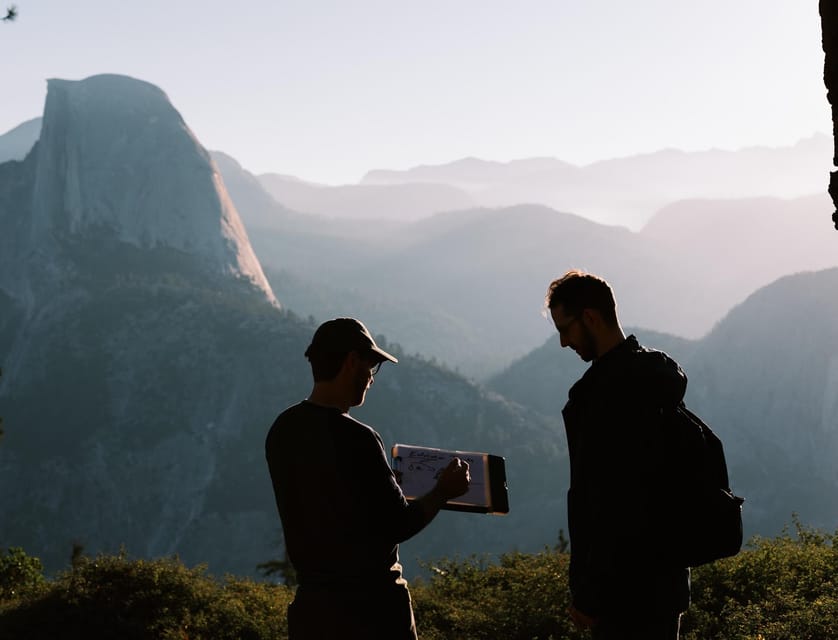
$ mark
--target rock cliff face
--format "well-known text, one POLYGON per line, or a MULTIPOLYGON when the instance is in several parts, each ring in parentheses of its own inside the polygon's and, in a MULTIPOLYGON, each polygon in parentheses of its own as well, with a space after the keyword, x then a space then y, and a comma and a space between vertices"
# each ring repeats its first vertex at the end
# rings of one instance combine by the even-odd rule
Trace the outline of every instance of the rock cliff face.
MULTIPOLYGON (((287 322, 251 248, 243 226, 215 166, 161 90, 149 84, 121 76, 98 76, 77 82, 50 80, 39 141, 24 159, 0 164, 0 360, 4 373, 0 389, 7 434, 0 452, 0 540, 30 548, 53 566, 72 538, 95 549, 117 550, 121 543, 140 556, 181 552, 186 537, 205 518, 207 497, 244 423, 268 420, 270 414, 247 413, 251 393, 269 393, 244 369, 254 350, 241 346, 247 324, 258 326, 254 333, 269 341, 264 328, 287 322)), ((283 330, 291 336, 301 328, 293 322, 283 330)), ((273 519, 267 510, 262 520, 272 531, 273 519)))
POLYGON ((208 271, 247 279, 271 301, 276 302, 214 163, 160 89, 150 84, 123 76, 99 75, 81 81, 49 80, 38 149, 27 237, 21 238, 24 246, 37 247, 46 257, 54 241, 97 233, 139 248, 165 247, 198 258, 208 271))
MULTIPOLYGON (((835 94, 838 94, 838 8, 835 3, 830 0, 819 0, 819 9, 821 17, 822 31, 822 44, 825 55, 824 74, 824 80, 827 91, 827 99, 831 106, 833 125, 833 138, 834 142, 833 165, 838 165, 838 98, 835 94)), ((838 207, 838 171, 832 171, 829 180, 829 192, 837 209, 838 207)), ((838 209, 832 215, 836 230, 838 230, 838 209)))

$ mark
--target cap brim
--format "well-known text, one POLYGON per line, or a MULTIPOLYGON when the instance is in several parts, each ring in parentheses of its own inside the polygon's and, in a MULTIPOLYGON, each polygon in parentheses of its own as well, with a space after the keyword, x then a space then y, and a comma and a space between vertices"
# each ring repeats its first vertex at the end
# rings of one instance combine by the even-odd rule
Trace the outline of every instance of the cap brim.
POLYGON ((370 347, 371 351, 379 355, 382 359, 382 361, 385 360, 389 361, 393 363, 398 363, 398 359, 394 356, 385 351, 376 345, 370 347))

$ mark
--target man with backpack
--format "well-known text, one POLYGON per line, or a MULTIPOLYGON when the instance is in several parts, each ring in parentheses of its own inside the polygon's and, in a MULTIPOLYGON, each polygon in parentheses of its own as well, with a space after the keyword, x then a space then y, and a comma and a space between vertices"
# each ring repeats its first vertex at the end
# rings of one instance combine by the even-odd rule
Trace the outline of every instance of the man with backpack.
POLYGON ((570 462, 570 488, 568 494, 568 521, 570 537, 570 587, 573 599, 569 614, 578 627, 590 628, 596 640, 673 640, 678 638, 681 614, 688 608, 690 595, 690 570, 673 559, 672 503, 679 499, 668 486, 668 471, 675 466, 663 438, 663 416, 672 414, 682 403, 688 380, 678 364, 664 353, 642 347, 634 336, 625 336, 618 320, 613 292, 605 279, 579 271, 571 271, 550 284, 545 302, 564 347, 570 347, 591 366, 569 391, 569 399, 563 410, 570 462))

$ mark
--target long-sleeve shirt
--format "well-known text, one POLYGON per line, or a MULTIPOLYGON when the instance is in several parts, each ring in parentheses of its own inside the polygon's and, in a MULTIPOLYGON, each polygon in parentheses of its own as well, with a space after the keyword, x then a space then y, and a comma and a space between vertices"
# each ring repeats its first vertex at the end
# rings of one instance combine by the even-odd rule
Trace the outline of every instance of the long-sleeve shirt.
POLYGON ((301 584, 352 585, 381 582, 399 578, 398 544, 416 534, 426 523, 420 504, 407 502, 390 467, 381 438, 373 429, 337 409, 325 407, 304 401, 283 411, 275 421, 266 439, 266 454, 289 557, 297 572, 301 584))

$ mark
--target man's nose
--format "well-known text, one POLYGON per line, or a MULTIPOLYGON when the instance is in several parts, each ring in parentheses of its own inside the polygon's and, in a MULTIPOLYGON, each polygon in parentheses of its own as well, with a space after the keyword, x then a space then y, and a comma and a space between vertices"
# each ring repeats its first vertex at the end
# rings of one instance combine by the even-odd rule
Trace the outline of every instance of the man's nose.
POLYGON ((569 343, 567 341, 564 336, 563 337, 560 333, 560 343, 562 347, 563 348, 567 347, 569 343))

